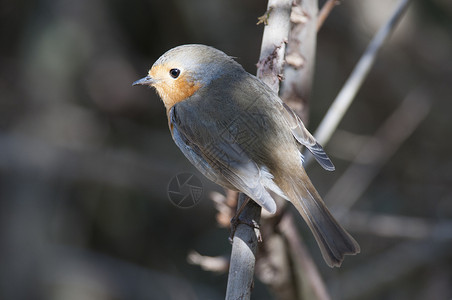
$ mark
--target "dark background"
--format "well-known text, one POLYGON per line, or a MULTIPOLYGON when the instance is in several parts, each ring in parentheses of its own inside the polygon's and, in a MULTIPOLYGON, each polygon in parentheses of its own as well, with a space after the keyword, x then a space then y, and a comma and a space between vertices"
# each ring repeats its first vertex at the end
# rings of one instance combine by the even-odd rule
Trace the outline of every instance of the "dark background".
MULTIPOLYGON (((163 105, 153 90, 131 86, 132 82, 144 76, 151 65, 166 50, 183 43, 202 43, 216 47, 233 56, 251 73, 255 73, 263 27, 256 25, 257 17, 265 13, 266 1, 213 0, 129 1, 76 0, 1 0, 0 10, 0 299, 224 299, 227 275, 209 273, 187 263, 187 254, 192 249, 209 256, 229 255, 228 230, 219 228, 215 220, 215 210, 208 196, 212 190, 223 191, 196 172, 173 143, 169 134, 163 105), (199 205, 190 209, 178 209, 167 199, 167 184, 179 172, 192 172, 202 180, 205 192, 199 205)), ((361 245, 362 254, 347 258, 342 269, 327 268, 300 217, 298 224, 334 299, 450 299, 452 295, 452 162, 451 158, 452 5, 448 0, 414 1, 396 31, 384 47, 356 99, 326 149, 337 166, 337 171, 329 174, 313 163, 307 170, 322 195, 327 193, 365 143, 410 94, 422 98, 428 113, 410 135, 380 167, 372 166, 377 175, 351 210, 370 214, 359 223, 348 215, 342 220, 361 245), (372 227, 371 216, 391 216, 372 227)), ((397 1, 348 0, 336 7, 319 33, 315 76, 309 127, 313 132, 373 35, 390 15, 397 1)), ((257 280, 253 299, 272 299, 270 291, 257 280)), ((397 126, 404 127, 403 119, 397 126)))

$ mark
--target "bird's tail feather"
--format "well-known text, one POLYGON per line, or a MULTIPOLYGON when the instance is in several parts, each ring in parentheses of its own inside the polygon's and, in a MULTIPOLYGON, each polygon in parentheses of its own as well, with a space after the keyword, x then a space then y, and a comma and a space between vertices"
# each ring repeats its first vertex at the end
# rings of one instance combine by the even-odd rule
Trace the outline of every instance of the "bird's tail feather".
POLYGON ((358 244, 338 223, 331 214, 313 185, 307 176, 301 180, 292 180, 288 186, 286 193, 290 200, 302 216, 310 228, 321 250, 321 252, 327 264, 331 267, 340 266, 343 260, 345 255, 353 255, 360 252, 360 248, 358 244))

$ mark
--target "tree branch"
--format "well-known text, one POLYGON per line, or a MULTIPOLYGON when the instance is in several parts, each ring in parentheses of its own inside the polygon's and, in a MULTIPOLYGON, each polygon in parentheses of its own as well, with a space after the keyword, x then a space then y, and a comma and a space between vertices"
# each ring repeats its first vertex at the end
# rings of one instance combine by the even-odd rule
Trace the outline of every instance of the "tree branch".
MULTIPOLYGON (((271 87, 275 92, 279 92, 279 84, 283 68, 285 48, 290 28, 290 15, 292 4, 292 0, 269 0, 267 8, 267 24, 264 30, 260 56, 257 73, 258 77, 271 87)), ((249 226, 243 224, 239 224, 234 235, 231 257, 231 263, 229 271, 226 299, 249 299, 250 297, 254 273, 257 238, 255 231, 249 226)), ((249 224, 260 222, 260 217, 261 207, 254 203, 254 201, 249 201, 242 213, 242 221, 249 224)), ((239 199, 243 199, 246 195, 240 194, 239 199)))
MULTIPOLYGON (((329 109, 319 126, 314 135, 320 144, 325 146, 349 107, 376 59, 378 52, 403 15, 407 8, 411 0, 401 0, 394 11, 393 15, 389 19, 380 29, 369 44, 365 52, 360 59, 353 71, 329 109)), ((312 159, 312 156, 307 152, 305 152, 305 162, 306 166, 312 159)))
MULTIPOLYGON (((254 276, 255 256, 257 247, 258 239, 257 235, 251 226, 244 224, 239 224, 236 229, 233 240, 226 295, 226 299, 250 299, 251 294, 251 290, 254 284, 253 280, 254 276)), ((243 222, 259 220, 260 219, 261 207, 253 201, 249 201, 240 216, 240 220, 243 222)), ((239 195, 238 208, 244 202, 247 196, 241 192, 239 195)))
POLYGON ((317 34, 316 24, 317 24, 318 5, 317 0, 303 1, 298 0, 294 2, 295 6, 293 7, 291 17, 292 27, 287 48, 286 58, 287 64, 284 71, 284 80, 282 85, 281 96, 284 102, 296 112, 307 125, 308 120, 308 106, 311 95, 312 83, 314 75, 317 34))
MULTIPOLYGON (((259 257, 257 273, 260 279, 270 287, 277 298, 282 300, 297 299, 314 299, 318 300, 329 299, 325 285, 309 253, 306 249, 294 223, 290 210, 282 210, 282 214, 263 219, 261 228, 264 241, 262 252, 259 257)), ((318 4, 317 0, 294 1, 290 18, 292 23, 286 53, 286 64, 284 68, 284 78, 280 94, 283 101, 287 104, 307 123, 309 111, 309 103, 315 66, 315 60, 317 33, 317 24, 318 4)), ((278 211, 289 202, 281 199, 278 211)))
POLYGON ((438 220, 419 217, 385 214, 377 214, 365 211, 351 210, 347 215, 347 219, 343 222, 346 227, 356 232, 394 239, 396 238, 401 239, 425 240, 444 241, 452 240, 452 220, 438 220))
POLYGON ((334 7, 340 3, 340 1, 338 0, 328 0, 323 6, 318 16, 317 25, 317 30, 318 32, 321 28, 326 19, 329 15, 334 7))
POLYGON ((299 233, 296 229, 297 227, 291 214, 286 213, 283 217, 279 225, 281 232, 284 232, 284 235, 287 240, 288 248, 291 257, 295 266, 294 270, 296 277, 297 275, 299 285, 297 290, 298 292, 298 299, 327 300, 331 299, 328 293, 325 285, 316 266, 313 261, 306 247, 303 243, 299 233))
POLYGON ((267 25, 264 30, 260 56, 258 64, 257 77, 262 80, 276 92, 279 93, 279 86, 283 71, 284 57, 290 29, 290 17, 292 5, 292 1, 288 0, 269 0, 267 8, 268 16, 267 25))
POLYGON ((418 272, 427 265, 437 265, 441 261, 450 261, 452 244, 450 239, 438 241, 428 239, 419 241, 410 241, 399 244, 383 252, 376 255, 371 259, 358 265, 352 270, 343 273, 330 282, 331 286, 336 287, 338 291, 342 295, 342 299, 362 299, 371 298, 383 290, 389 285, 400 283, 402 278, 412 278, 413 273, 418 272))
POLYGON ((386 161, 393 155, 400 146, 413 132, 426 117, 430 109, 431 104, 428 100, 430 96, 423 90, 415 90, 406 97, 406 98, 387 120, 380 127, 375 134, 363 147, 357 155, 351 165, 337 181, 325 197, 325 201, 330 204, 332 210, 338 218, 343 217, 350 209, 370 184, 386 161))

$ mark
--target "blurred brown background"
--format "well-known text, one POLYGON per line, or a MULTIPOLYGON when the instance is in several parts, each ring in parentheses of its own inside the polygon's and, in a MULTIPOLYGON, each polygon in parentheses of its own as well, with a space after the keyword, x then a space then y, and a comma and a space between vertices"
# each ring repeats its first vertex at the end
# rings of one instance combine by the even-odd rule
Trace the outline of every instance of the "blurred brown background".
MULTIPOLYGON (((216 47, 235 57, 250 73, 255 73, 263 26, 256 26, 257 17, 265 13, 266 1, 212 0, 207 1, 163 0, 150 1, 54 0, 1 0, 0 8, 0 299, 224 299, 226 275, 211 274, 187 263, 186 255, 192 248, 206 255, 229 255, 228 231, 216 226, 215 210, 208 194, 220 188, 210 183, 189 164, 171 140, 163 106, 153 90, 131 86, 132 82, 144 76, 151 65, 164 51, 183 43, 202 43, 216 47), (167 200, 167 184, 179 172, 194 172, 204 183, 203 200, 193 209, 178 209, 167 200)), ((342 220, 361 245, 362 254, 347 258, 342 268, 332 270, 326 267, 310 234, 300 217, 299 226, 334 299, 452 299, 452 142, 451 97, 452 87, 452 4, 449 0, 414 1, 395 33, 384 47, 373 69, 333 138, 326 148, 338 168, 334 173, 325 172, 317 165, 310 165, 308 172, 322 195, 326 195, 348 167, 355 156, 407 97, 422 99, 420 108, 429 114, 410 120, 410 110, 403 108, 407 119, 396 122, 395 131, 413 126, 403 143, 395 143, 393 153, 380 163, 373 161, 386 146, 377 143, 361 170, 375 173, 375 178, 342 220)), ((390 15, 397 1, 347 0, 334 9, 318 36, 317 63, 309 127, 314 130, 359 58, 372 36, 390 15)), ((257 280, 252 299, 273 299, 269 290, 257 280)), ((359 175, 350 184, 361 186, 359 175)))

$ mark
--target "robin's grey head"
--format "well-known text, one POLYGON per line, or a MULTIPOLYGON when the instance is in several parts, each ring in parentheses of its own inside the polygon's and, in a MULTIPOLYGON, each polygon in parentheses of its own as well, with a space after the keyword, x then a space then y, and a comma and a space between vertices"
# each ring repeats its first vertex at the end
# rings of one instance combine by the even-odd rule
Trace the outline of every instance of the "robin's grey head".
POLYGON ((155 87, 158 93, 168 109, 175 104, 186 99, 192 95, 200 88, 208 85, 211 81, 216 79, 229 72, 244 72, 243 68, 230 57, 221 51, 209 46, 194 44, 177 46, 163 54, 154 64, 146 77, 134 82, 134 85, 147 85, 155 87))

